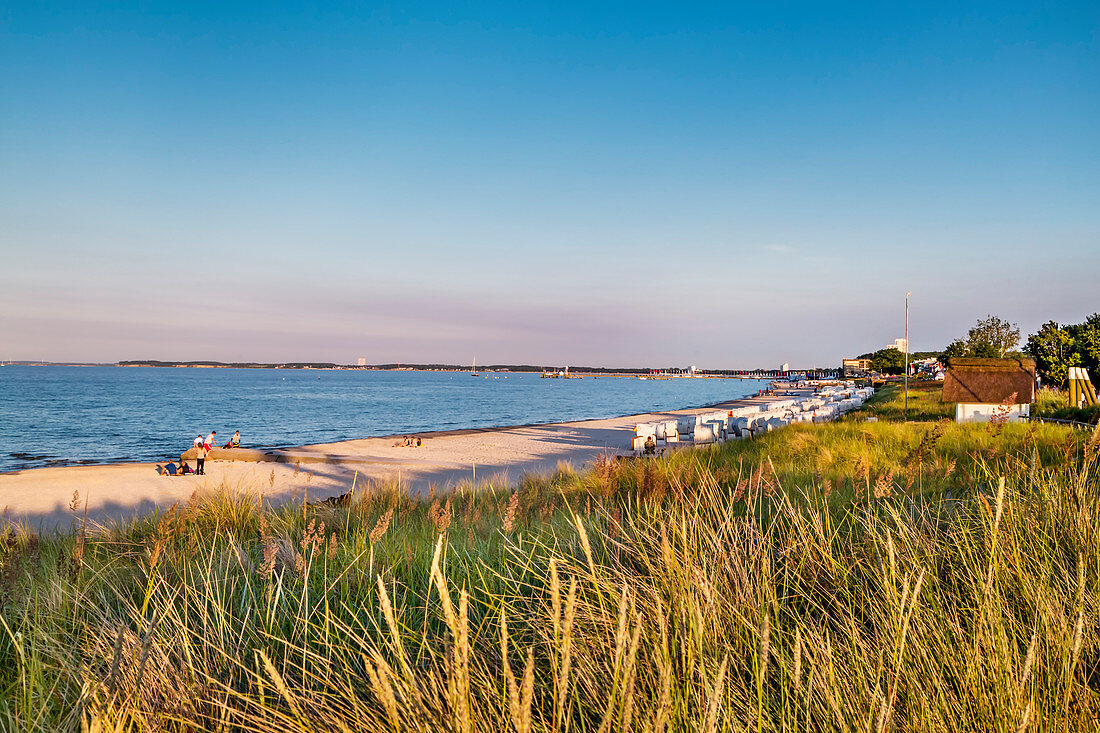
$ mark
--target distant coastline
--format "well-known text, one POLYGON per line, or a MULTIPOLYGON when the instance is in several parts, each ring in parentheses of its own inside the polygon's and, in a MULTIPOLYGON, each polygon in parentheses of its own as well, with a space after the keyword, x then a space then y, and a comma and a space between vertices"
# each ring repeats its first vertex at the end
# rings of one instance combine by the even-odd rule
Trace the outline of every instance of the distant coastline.
MULTIPOLYGON (((250 369, 315 369, 369 371, 470 371, 470 366, 445 364, 415 364, 397 363, 364 365, 342 364, 327 362, 298 362, 276 363, 245 362, 193 361, 184 362, 152 360, 125 360, 117 362, 117 366, 124 367, 221 368, 250 369)), ((490 372, 543 372, 547 367, 531 365, 486 365, 478 370, 490 372)), ((592 367, 593 372, 627 372, 648 373, 649 370, 619 369, 611 370, 592 367)))
MULTIPOLYGON (((256 369, 313 369, 324 370, 465 372, 471 371, 470 366, 451 364, 416 364, 396 363, 365 365, 342 364, 323 362, 278 363, 198 361, 178 362, 154 360, 127 360, 116 363, 120 367, 256 369)), ((804 375, 810 372, 824 375, 838 370, 832 369, 801 369, 783 372, 773 369, 736 370, 732 369, 709 369, 691 370, 680 367, 634 367, 628 368, 572 366, 567 368, 571 375, 623 376, 640 376, 659 375, 669 377, 688 377, 773 378, 781 374, 804 375)), ((490 373, 540 373, 553 372, 561 369, 559 365, 497 364, 478 366, 478 371, 490 373)))
MULTIPOLYGON (((289 362, 285 363, 194 361, 128 360, 111 363, 11 360, 0 362, 0 366, 63 367, 193 368, 208 369, 251 369, 449 372, 471 372, 471 366, 452 364, 418 364, 396 363, 363 365, 326 362, 289 362)), ((836 368, 805 368, 783 371, 776 369, 702 369, 675 367, 628 367, 624 368, 581 366, 566 367, 568 376, 611 376, 653 378, 727 378, 750 379, 800 378, 825 379, 838 377, 840 370, 836 368)), ((477 372, 492 373, 542 373, 549 376, 565 374, 558 365, 490 364, 477 367, 477 372)))

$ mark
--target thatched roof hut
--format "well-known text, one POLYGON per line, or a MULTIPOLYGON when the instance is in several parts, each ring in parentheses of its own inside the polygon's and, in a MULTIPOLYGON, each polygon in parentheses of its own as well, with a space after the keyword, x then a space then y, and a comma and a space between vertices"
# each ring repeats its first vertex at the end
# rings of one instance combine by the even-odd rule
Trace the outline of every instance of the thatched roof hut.
POLYGON ((1034 360, 1029 358, 953 358, 948 361, 943 390, 942 402, 989 404, 1031 404, 1035 399, 1036 366, 1034 360))

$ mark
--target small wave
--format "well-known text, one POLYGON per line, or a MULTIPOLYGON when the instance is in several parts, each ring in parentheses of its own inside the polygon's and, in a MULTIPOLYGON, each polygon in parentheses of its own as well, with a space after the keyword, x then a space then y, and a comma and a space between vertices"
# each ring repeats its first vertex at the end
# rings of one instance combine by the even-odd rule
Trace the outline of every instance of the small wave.
POLYGON ((43 461, 53 458, 54 457, 48 454, 39 455, 22 452, 15 452, 8 454, 13 458, 17 460, 26 462, 43 461))

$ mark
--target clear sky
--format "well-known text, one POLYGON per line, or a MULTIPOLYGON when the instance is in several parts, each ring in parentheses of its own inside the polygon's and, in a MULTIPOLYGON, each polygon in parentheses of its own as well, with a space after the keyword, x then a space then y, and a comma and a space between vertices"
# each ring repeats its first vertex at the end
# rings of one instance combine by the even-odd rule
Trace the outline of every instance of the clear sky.
POLYGON ((145 358, 287 361, 451 362, 732 367, 832 364, 903 335, 905 291, 912 290, 911 340, 915 349, 941 347, 989 312, 1019 323, 1025 334, 1047 320, 1077 322, 1100 308, 1100 3, 552 3, 331 4, 17 2, 0 4, 0 359, 109 360, 145 358))

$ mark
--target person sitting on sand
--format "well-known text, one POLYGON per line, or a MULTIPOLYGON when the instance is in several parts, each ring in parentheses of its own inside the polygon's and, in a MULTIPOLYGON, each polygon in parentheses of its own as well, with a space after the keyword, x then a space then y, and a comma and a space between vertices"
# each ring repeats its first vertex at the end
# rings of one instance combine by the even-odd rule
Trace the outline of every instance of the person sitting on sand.
POLYGON ((226 444, 225 448, 231 449, 240 447, 240 436, 239 431, 235 431, 234 435, 230 439, 226 444))
POLYGON ((418 436, 417 436, 415 445, 417 446, 415 447, 421 447, 422 445, 422 439, 418 436))
POLYGON ((169 461, 163 466, 157 466, 158 473, 165 476, 173 476, 182 475, 182 469, 178 469, 174 462, 169 461))
POLYGON ((413 445, 412 439, 406 435, 398 442, 394 443, 394 447, 409 447, 413 445))

